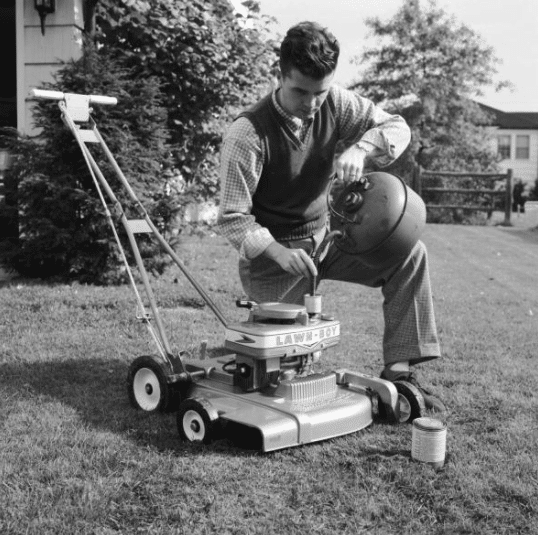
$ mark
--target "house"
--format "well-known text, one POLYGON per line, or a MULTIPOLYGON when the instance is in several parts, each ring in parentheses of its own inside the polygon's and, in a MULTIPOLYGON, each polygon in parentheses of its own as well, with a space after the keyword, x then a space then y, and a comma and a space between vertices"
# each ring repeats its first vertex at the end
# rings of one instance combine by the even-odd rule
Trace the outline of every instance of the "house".
POLYGON ((52 75, 61 65, 63 61, 78 57, 82 54, 82 43, 84 0, 4 0, 0 9, 0 25, 6 40, 14 45, 6 47, 7 52, 0 59, 4 75, 0 79, 0 126, 7 126, 15 128, 22 133, 31 133, 33 128, 30 110, 29 93, 31 88, 40 86, 45 81, 52 81, 52 75))
POLYGON ((481 108, 493 116, 493 124, 495 131, 497 152, 502 160, 498 163, 504 172, 509 169, 513 170, 514 183, 520 180, 525 184, 527 192, 533 188, 538 177, 538 112, 506 112, 481 104, 481 108))
MULTIPOLYGON (((70 59, 80 57, 82 53, 82 35, 84 24, 84 9, 89 0, 3 0, 0 9, 0 30, 8 44, 0 59, 0 69, 3 74, 0 78, 0 127, 13 129, 22 134, 35 134, 32 122, 30 90, 35 87, 41 87, 43 82, 53 81, 53 73, 61 67, 62 63, 70 59)), ((0 141, 0 201, 5 198, 7 206, 12 205, 13 189, 10 184, 4 184, 4 174, 10 163, 9 153, 0 141)), ((18 235, 18 228, 8 228, 15 223, 11 218, 8 223, 3 220, 4 214, 0 213, 0 240, 18 235)))

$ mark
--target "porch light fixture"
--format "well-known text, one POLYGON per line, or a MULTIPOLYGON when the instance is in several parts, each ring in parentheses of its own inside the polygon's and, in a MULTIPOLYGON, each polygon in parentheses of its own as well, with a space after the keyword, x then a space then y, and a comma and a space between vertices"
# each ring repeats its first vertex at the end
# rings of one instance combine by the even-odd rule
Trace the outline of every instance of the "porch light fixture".
POLYGON ((43 36, 45 33, 45 20, 47 15, 55 12, 55 8, 56 0, 34 0, 34 6, 39 15, 41 23, 41 32, 43 36))

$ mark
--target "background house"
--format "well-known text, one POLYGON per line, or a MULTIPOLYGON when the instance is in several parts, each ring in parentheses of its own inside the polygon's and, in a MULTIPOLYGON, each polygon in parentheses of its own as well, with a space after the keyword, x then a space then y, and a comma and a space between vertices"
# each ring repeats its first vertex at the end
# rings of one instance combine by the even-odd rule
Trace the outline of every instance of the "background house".
MULTIPOLYGON (((43 0, 3 0, 0 9, 0 31, 10 45, 0 57, 0 127, 11 127, 24 134, 33 134, 33 128, 29 92, 32 87, 40 87, 44 81, 52 81, 53 73, 60 68, 62 62, 80 56, 82 52, 83 0, 47 0, 54 12, 46 15, 41 25, 41 19, 36 7, 43 0)), ((9 157, 6 150, 0 144, 0 198, 3 194, 3 175, 9 163, 9 157)))
POLYGON ((513 169, 514 183, 519 179, 524 182, 527 192, 533 188, 538 176, 538 112, 506 112, 484 105, 480 106, 494 116, 494 125, 496 132, 497 151, 501 158, 499 165, 504 170, 513 169))

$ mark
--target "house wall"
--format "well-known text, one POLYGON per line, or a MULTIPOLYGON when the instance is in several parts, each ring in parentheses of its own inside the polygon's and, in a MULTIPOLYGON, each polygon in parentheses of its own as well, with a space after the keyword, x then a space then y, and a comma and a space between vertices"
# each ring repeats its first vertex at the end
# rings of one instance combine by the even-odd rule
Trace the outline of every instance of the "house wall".
POLYGON ((503 170, 512 169, 514 180, 521 179, 528 184, 531 188, 538 177, 538 130, 520 129, 503 129, 496 130, 496 135, 509 135, 511 138, 511 154, 509 159, 502 160, 499 164, 503 170), (526 135, 530 136, 529 159, 516 159, 516 135, 526 135))
POLYGON ((82 0, 56 0, 56 12, 47 16, 45 22, 45 36, 41 32, 41 25, 38 13, 35 9, 33 0, 17 1, 16 23, 17 27, 16 45, 17 49, 17 122, 19 131, 28 134, 34 133, 31 111, 32 103, 30 99, 30 90, 35 87, 40 88, 43 82, 53 82, 53 74, 60 68, 62 63, 71 59, 80 57, 82 53, 82 39, 83 17, 82 0))

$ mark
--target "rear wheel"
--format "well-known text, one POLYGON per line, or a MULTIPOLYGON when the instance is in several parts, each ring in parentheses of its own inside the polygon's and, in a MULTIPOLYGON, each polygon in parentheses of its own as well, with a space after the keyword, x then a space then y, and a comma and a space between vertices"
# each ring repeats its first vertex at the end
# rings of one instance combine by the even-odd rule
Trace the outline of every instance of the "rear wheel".
POLYGON ((412 409, 411 404, 407 398, 403 394, 398 393, 398 422, 401 423, 407 422, 411 417, 412 409))
POLYGON ((129 368, 127 379, 127 386, 129 399, 133 407, 150 413, 159 412, 170 412, 176 410, 180 400, 180 393, 177 385, 168 383, 167 379, 168 371, 166 365, 163 360, 156 356, 142 356, 135 359, 129 368))
POLYGON ((399 417, 399 422, 404 422, 411 421, 424 415, 426 409, 424 399, 420 391, 413 385, 405 381, 393 381, 398 393, 398 400, 400 412, 399 417))

